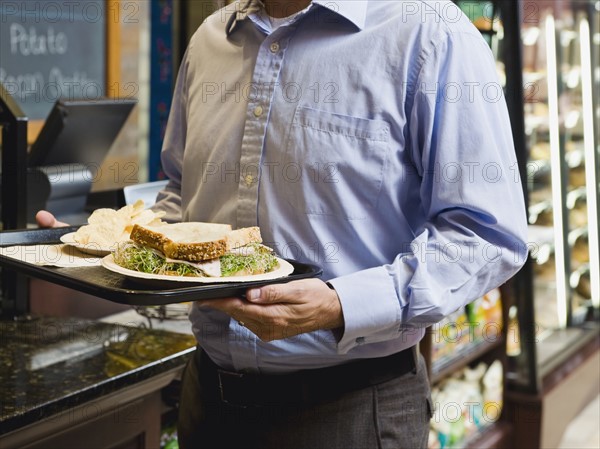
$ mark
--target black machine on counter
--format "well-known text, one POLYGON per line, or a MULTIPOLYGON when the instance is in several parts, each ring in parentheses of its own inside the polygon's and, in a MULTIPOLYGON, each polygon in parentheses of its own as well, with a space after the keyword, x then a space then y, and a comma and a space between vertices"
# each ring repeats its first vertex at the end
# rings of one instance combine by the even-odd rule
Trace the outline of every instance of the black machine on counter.
MULTIPOLYGON (((55 103, 37 139, 32 145, 26 158, 26 173, 27 195, 20 195, 20 203, 26 202, 26 223, 33 223, 35 214, 39 209, 48 209, 63 221, 76 223, 85 221, 85 206, 93 181, 97 177, 101 164, 136 103, 133 99, 95 99, 93 100, 60 100, 55 103)), ((13 200, 13 189, 7 187, 7 192, 13 200)), ((7 180, 5 186, 13 186, 13 182, 7 180)), ((20 171, 9 169, 13 175, 20 171)), ((15 146, 6 144, 7 148, 15 146)), ((10 173, 6 169, 2 173, 10 173)), ((0 206, 8 202, 2 201, 0 206)))
MULTIPOLYGON (((41 209, 48 209, 61 220, 76 224, 84 223, 87 216, 85 208, 93 182, 105 157, 136 103, 135 99, 59 100, 54 105, 37 139, 28 152, 27 143, 27 117, 5 88, 0 83, 0 126, 2 130, 2 141, 0 183, 1 189, 0 212, 2 230, 22 229, 35 222, 35 213, 41 209)), ((2 271, 2 299, 0 309, 2 315, 17 316, 27 312, 27 280, 2 271)))

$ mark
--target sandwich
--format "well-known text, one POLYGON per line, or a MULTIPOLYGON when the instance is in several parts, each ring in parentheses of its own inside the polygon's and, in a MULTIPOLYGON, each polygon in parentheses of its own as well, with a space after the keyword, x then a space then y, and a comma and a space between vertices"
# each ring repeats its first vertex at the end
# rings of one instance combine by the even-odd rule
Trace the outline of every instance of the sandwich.
POLYGON ((112 255, 115 263, 127 269, 152 274, 182 276, 221 277, 244 276, 268 273, 279 267, 279 262, 271 249, 262 244, 262 239, 259 227, 251 227, 232 230, 231 225, 194 222, 166 224, 154 226, 134 224, 127 242, 118 246, 112 255))

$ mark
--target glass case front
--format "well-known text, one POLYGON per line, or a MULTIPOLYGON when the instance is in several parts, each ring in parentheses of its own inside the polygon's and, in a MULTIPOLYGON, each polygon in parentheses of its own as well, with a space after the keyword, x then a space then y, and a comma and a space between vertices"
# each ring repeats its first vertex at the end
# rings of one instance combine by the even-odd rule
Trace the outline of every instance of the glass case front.
POLYGON ((523 27, 524 73, 529 92, 525 99, 525 115, 529 156, 529 212, 531 253, 534 260, 534 293, 536 322, 540 339, 556 330, 583 323, 593 309, 598 307, 598 276, 590 276, 591 272, 598 273, 597 262, 598 219, 597 202, 597 138, 594 134, 594 117, 592 99, 593 81, 590 24, 590 19, 597 20, 597 12, 591 15, 584 2, 572 2, 569 8, 562 9, 559 16, 550 8, 540 11, 539 22, 523 27))
POLYGON ((528 207, 530 260, 515 283, 518 297, 509 307, 507 349, 510 361, 508 379, 531 390, 539 388, 539 380, 565 358, 567 353, 585 337, 586 329, 596 326, 600 301, 600 279, 598 235, 599 142, 597 132, 599 114, 600 70, 597 63, 600 52, 600 3, 596 0, 544 0, 498 1, 463 1, 457 2, 485 36, 497 58, 500 77, 505 83, 505 91, 510 111, 513 100, 511 115, 517 151, 524 153, 520 161, 528 207), (519 133, 519 120, 524 132, 519 133))

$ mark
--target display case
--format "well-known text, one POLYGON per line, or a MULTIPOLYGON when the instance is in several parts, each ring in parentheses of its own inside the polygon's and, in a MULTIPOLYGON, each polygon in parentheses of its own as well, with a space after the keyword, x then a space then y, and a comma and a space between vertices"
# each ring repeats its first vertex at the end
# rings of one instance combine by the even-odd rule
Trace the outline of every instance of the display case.
MULTIPOLYGON (((539 408, 539 439, 529 444, 548 446, 558 443, 560 432, 583 405, 598 394, 599 373, 598 368, 598 313, 600 289, 598 233, 598 214, 599 150, 597 130, 600 74, 598 68, 600 9, 597 1, 567 0, 558 2, 535 2, 535 20, 522 26, 521 37, 524 51, 523 71, 533 89, 524 103, 529 174, 528 183, 534 317, 529 336, 534 343, 536 358, 535 384, 529 386, 540 398, 534 409, 539 408)), ((515 375, 514 382, 517 387, 522 379, 515 375)), ((522 397, 516 396, 516 404, 522 404, 522 397)))
POLYGON ((556 447, 564 429, 572 417, 598 392, 598 329, 600 278, 598 236, 599 143, 597 133, 600 111, 600 69, 597 62, 600 52, 600 2, 593 0, 495 0, 491 1, 457 0, 458 4, 484 36, 496 58, 499 77, 503 82, 529 220, 528 259, 522 270, 500 290, 501 314, 478 320, 488 327, 500 324, 498 338, 478 342, 473 333, 467 339, 458 337, 457 329, 472 329, 468 310, 460 311, 432 329, 424 343, 424 351, 430 358, 430 371, 434 392, 450 379, 461 379, 481 363, 493 364, 497 360, 503 363, 504 382, 503 410, 500 418, 459 441, 444 441, 454 447, 556 447))
POLYGON ((600 279, 598 233, 599 144, 598 139, 600 76, 597 57, 600 53, 600 3, 595 0, 499 0, 491 2, 465 2, 462 6, 480 4, 480 11, 493 11, 497 16, 472 19, 476 23, 490 23, 485 33, 496 56, 513 126, 513 134, 528 211, 529 227, 528 249, 530 257, 523 269, 509 284, 514 295, 506 299, 508 311, 506 384, 508 389, 505 418, 514 425, 514 444, 519 447, 557 447, 564 429, 574 415, 592 398, 598 394, 598 334, 600 279))
MULTIPOLYGON (((599 147, 596 132, 598 121, 598 97, 600 77, 597 58, 600 41, 598 34, 600 15, 597 2, 588 0, 552 1, 537 1, 514 2, 519 8, 516 14, 522 18, 518 31, 523 79, 523 114, 526 162, 526 190, 528 203, 530 267, 522 275, 521 283, 530 283, 522 292, 531 292, 514 306, 530 309, 528 313, 517 315, 521 323, 521 342, 512 354, 513 369, 508 378, 516 389, 534 392, 544 389, 544 379, 588 339, 596 336, 600 289, 598 231, 598 217, 599 147)), ((511 81, 507 75, 507 91, 511 81)), ((520 119, 513 114, 513 120, 520 119)))
POLYGON ((599 150, 597 130, 599 113, 600 72, 598 68, 600 12, 600 4, 595 0, 459 1, 459 5, 471 18, 487 39, 496 57, 500 77, 505 83, 504 87, 510 112, 517 155, 523 180, 529 220, 529 263, 513 282, 517 293, 514 303, 508 305, 511 315, 520 322, 519 341, 509 341, 514 371, 509 375, 513 383, 531 391, 539 389, 538 380, 557 359, 556 352, 572 346, 572 340, 580 340, 582 328, 593 327, 598 317, 600 278, 598 239, 598 196, 599 150), (535 366, 530 364, 531 358, 536 360, 535 366), (540 375, 531 377, 531 371, 540 375))
POLYGON ((541 340, 555 330, 579 325, 598 308, 598 276, 590 276, 591 272, 598 273, 597 146, 594 134, 593 75, 592 71, 590 21, 598 19, 583 8, 583 2, 576 2, 558 18, 549 10, 540 11, 539 24, 527 26, 522 32, 525 51, 524 72, 528 83, 533 87, 525 105, 525 115, 529 156, 529 182, 530 202, 529 211, 531 254, 534 261, 534 288, 535 312, 541 340))

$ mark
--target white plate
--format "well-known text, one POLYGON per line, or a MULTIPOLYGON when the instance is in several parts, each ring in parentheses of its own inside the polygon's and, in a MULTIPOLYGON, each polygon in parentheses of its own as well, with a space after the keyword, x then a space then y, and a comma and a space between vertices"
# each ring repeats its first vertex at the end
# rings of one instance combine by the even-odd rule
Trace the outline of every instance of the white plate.
POLYGON ((113 255, 110 254, 103 258, 101 262, 104 267, 111 271, 130 277, 134 278, 158 281, 166 281, 190 283, 222 283, 245 282, 271 280, 281 278, 289 275, 293 273, 294 269, 293 265, 283 259, 277 258, 279 265, 277 269, 268 273, 254 275, 219 277, 179 276, 169 275, 162 275, 139 272, 122 267, 114 262, 113 255))
POLYGON ((114 248, 107 248, 95 243, 82 244, 74 240, 75 231, 64 235, 60 237, 60 241, 65 244, 75 247, 84 253, 96 256, 105 256, 111 253, 114 248))

